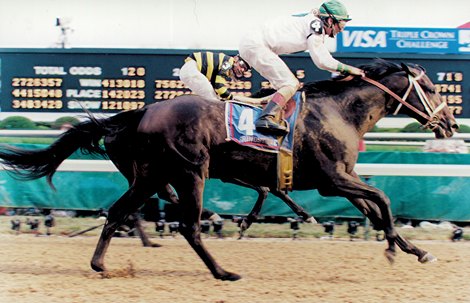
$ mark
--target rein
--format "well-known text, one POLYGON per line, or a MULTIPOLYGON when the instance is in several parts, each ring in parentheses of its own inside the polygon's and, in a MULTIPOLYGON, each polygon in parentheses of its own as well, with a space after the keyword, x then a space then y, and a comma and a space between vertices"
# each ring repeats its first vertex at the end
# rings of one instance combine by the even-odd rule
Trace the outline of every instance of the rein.
POLYGON ((363 80, 377 87, 387 93, 395 99, 400 103, 394 113, 395 116, 400 109, 403 104, 405 106, 420 116, 424 118, 427 122, 423 127, 433 129, 437 126, 439 119, 437 115, 445 106, 447 103, 443 102, 436 107, 431 103, 425 94, 418 82, 419 79, 424 75, 424 71, 421 71, 420 75, 413 77, 409 74, 408 77, 410 84, 403 98, 400 97, 388 88, 382 84, 376 81, 365 76, 362 77, 363 80), (416 91, 417 94, 427 113, 427 114, 421 111, 406 101, 413 87, 416 91))

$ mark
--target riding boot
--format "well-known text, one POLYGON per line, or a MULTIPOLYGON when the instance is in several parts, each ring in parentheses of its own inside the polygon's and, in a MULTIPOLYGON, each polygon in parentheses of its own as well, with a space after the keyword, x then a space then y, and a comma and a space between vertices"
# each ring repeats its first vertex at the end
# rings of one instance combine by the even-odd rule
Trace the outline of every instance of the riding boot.
MULTIPOLYGON (((283 107, 277 103, 286 103, 284 102, 276 102, 276 94, 273 98, 266 106, 263 110, 260 116, 255 123, 256 130, 257 130, 261 133, 266 133, 275 135, 279 136, 283 136, 287 134, 288 130, 286 126, 279 124, 277 116, 278 117, 281 112, 283 107)), ((284 98, 280 94, 277 97, 284 98)))

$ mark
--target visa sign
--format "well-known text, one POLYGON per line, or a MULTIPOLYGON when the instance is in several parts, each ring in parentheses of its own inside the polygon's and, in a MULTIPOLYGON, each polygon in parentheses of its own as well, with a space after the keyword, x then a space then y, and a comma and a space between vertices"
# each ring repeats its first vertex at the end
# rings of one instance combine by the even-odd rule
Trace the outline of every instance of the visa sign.
POLYGON ((381 31, 369 30, 361 31, 357 30, 351 31, 347 30, 342 33, 342 45, 346 48, 350 47, 369 48, 377 48, 375 47, 386 48, 387 46, 387 31, 381 31))
POLYGON ((458 29, 444 29, 434 28, 430 29, 422 28, 394 28, 372 27, 347 27, 343 32, 338 35, 337 51, 342 52, 370 52, 393 53, 445 53, 449 54, 462 53, 459 49, 458 33, 458 29))

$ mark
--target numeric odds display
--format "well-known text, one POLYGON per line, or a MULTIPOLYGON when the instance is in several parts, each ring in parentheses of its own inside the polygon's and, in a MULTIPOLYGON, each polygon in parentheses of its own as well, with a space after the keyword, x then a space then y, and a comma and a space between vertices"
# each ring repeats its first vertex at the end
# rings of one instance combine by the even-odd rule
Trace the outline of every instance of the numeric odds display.
MULTIPOLYGON (((34 112, 81 113, 85 107, 92 112, 111 113, 140 108, 148 104, 174 98, 191 92, 178 77, 179 71, 190 51, 159 51, 105 50, 101 49, 89 50, 66 50, 2 49, 0 53, 0 106, 2 112, 34 112)), ((417 59, 389 58, 385 59, 400 62, 411 62, 419 64, 426 68, 427 74, 436 85, 436 90, 439 91, 457 118, 470 118, 470 91, 468 82, 470 61, 456 58, 447 59, 431 57, 427 59, 424 55, 417 59)), ((282 57, 301 83, 327 79, 331 76, 328 72, 320 70, 314 66, 307 53, 282 57)), ((262 88, 269 88, 271 84, 254 71, 246 73, 240 81, 227 83, 229 88, 233 93, 249 96, 262 88)), ((356 58, 344 55, 336 55, 339 60, 355 65, 370 62, 369 58, 356 58)), ((377 54, 371 54, 371 58, 381 57, 377 54)), ((225 52, 231 56, 235 53, 225 52)))

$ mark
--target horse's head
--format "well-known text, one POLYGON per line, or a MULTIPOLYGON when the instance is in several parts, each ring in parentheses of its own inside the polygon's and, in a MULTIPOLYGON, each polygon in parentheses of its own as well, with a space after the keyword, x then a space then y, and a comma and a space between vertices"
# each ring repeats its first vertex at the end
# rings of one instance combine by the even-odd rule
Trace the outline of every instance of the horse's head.
POLYGON ((420 115, 416 118, 427 128, 431 129, 435 134, 437 138, 444 138, 451 137, 458 128, 456 121, 452 113, 446 103, 436 89, 435 86, 426 74, 424 68, 418 65, 412 67, 402 64, 401 66, 406 73, 410 82, 409 86, 409 90, 413 90, 409 94, 409 102, 416 105, 414 106, 428 115, 429 119, 426 119, 420 115))
POLYGON ((392 106, 394 114, 401 113, 405 114, 418 120, 424 127, 432 130, 437 138, 446 138, 451 137, 458 128, 458 126, 453 115, 447 105, 436 90, 434 85, 425 72, 424 68, 418 65, 409 66, 401 63, 401 67, 386 77, 384 84, 385 86, 398 94, 394 96, 392 91, 391 95, 399 102, 395 102, 396 106, 392 106))

